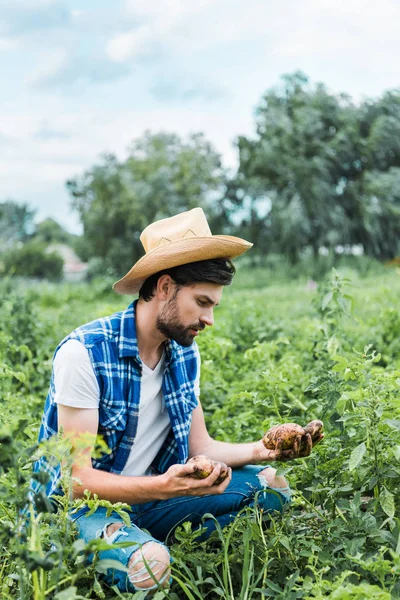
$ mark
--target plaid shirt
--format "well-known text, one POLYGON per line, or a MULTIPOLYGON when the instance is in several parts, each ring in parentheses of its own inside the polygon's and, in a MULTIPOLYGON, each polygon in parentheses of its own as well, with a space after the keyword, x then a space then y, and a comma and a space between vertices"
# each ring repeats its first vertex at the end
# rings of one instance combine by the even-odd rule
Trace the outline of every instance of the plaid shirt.
MULTIPOLYGON (((62 341, 56 349, 54 356, 62 345, 69 339, 76 339, 83 343, 88 351, 100 390, 99 421, 98 433, 102 436, 110 450, 110 454, 104 454, 101 458, 91 459, 94 468, 118 474, 123 470, 135 439, 138 424, 142 362, 139 355, 136 332, 135 313, 137 300, 125 310, 94 321, 76 329, 62 341)), ((189 347, 183 347, 171 340, 166 343, 166 361, 162 387, 172 429, 151 466, 154 473, 163 473, 173 464, 186 462, 188 458, 188 437, 191 425, 192 411, 196 408, 198 401, 194 392, 194 385, 198 369, 198 351, 195 342, 189 347)), ((54 401, 55 391, 53 371, 39 435, 39 442, 48 439, 58 432, 57 417, 57 406, 54 401)), ((58 484, 61 472, 60 464, 55 465, 44 456, 34 464, 34 472, 45 471, 49 473, 50 480, 45 487, 46 495, 63 494, 58 484)), ((33 491, 37 493, 44 488, 36 479, 32 484, 33 491)))

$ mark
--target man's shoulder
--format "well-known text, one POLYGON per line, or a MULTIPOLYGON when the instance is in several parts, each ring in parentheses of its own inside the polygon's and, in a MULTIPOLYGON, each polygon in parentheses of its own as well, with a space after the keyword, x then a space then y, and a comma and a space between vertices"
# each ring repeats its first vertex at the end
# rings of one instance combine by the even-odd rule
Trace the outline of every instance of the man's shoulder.
POLYGON ((89 338, 94 342, 113 338, 119 333, 122 313, 116 313, 109 316, 99 318, 83 325, 77 328, 71 333, 71 337, 81 341, 86 340, 89 338))
POLYGON ((74 330, 62 341, 60 345, 64 343, 68 340, 77 340, 84 344, 87 348, 88 346, 92 347, 107 342, 118 341, 120 334, 122 321, 133 317, 133 314, 129 316, 129 309, 123 311, 119 311, 107 316, 100 317, 94 320, 84 324, 78 327, 74 330))

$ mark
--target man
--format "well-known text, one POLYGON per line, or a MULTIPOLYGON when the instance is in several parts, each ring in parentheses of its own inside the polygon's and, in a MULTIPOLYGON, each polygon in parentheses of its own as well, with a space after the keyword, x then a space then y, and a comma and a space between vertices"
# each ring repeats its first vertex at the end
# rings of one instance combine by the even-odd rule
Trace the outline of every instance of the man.
MULTIPOLYGON (((230 444, 213 440, 207 432, 199 396, 200 359, 195 339, 206 326, 212 326, 214 307, 220 303, 223 287, 231 283, 235 270, 230 260, 250 248, 251 244, 234 236, 212 236, 202 209, 197 208, 148 225, 141 237, 146 253, 114 287, 116 293, 139 294, 139 298, 124 311, 79 327, 62 341, 55 352, 52 379, 40 435, 40 440, 47 439, 61 429, 74 442, 82 434, 102 435, 111 451, 100 458, 90 458, 94 446, 86 448, 84 459, 73 463, 74 498, 82 497, 86 490, 112 502, 125 502, 131 506, 131 527, 126 527, 118 515, 107 518, 102 507, 87 518, 81 511, 76 518, 80 536, 87 540, 102 536, 111 543, 117 541, 132 541, 132 547, 102 552, 101 557, 118 559, 129 568, 129 574, 119 571, 110 572, 106 580, 117 584, 122 591, 151 590, 168 584, 170 577, 170 556, 164 542, 177 525, 189 519, 197 527, 205 513, 212 512, 222 525, 229 523, 243 507, 253 505, 256 498, 265 511, 280 510, 290 497, 286 481, 263 463, 273 460, 297 457, 286 451, 285 456, 264 447, 261 440, 247 444, 230 444), (195 467, 186 461, 194 455, 205 455, 216 462, 213 472, 202 481, 191 477, 195 467), (220 484, 216 480, 228 465, 228 477, 220 484)), ((59 495, 60 466, 54 468, 43 459, 35 469, 49 471, 48 495, 59 495)), ((213 523, 205 520, 206 534, 212 530, 213 523)))

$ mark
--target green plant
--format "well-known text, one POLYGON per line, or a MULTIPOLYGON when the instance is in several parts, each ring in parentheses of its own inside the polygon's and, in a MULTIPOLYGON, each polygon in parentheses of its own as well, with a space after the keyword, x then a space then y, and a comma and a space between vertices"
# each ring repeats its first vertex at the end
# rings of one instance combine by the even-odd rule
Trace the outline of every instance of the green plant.
MULTIPOLYGON (((213 328, 199 336, 202 359, 201 396, 208 427, 213 436, 227 441, 244 442, 260 439, 266 429, 283 421, 295 421, 303 425, 315 417, 324 420, 326 436, 308 458, 275 465, 290 481, 294 500, 282 516, 268 516, 257 510, 247 510, 224 531, 217 527, 208 540, 201 540, 202 529, 193 531, 189 521, 173 534, 173 582, 168 599, 196 598, 247 600, 264 598, 352 600, 400 598, 400 528, 399 513, 400 405, 399 401, 400 361, 396 351, 398 322, 396 310, 400 279, 394 272, 351 284, 347 276, 336 270, 315 290, 301 283, 284 283, 255 291, 227 289, 213 328)), ((73 507, 70 497, 70 479, 66 467, 63 482, 66 493, 55 512, 43 496, 36 498, 37 512, 27 527, 21 509, 27 505, 31 464, 41 451, 65 461, 70 449, 60 437, 38 448, 36 439, 51 369, 51 355, 60 339, 79 323, 124 307, 125 300, 111 295, 101 282, 90 285, 34 286, 12 278, 0 282, 0 597, 5 600, 60 600, 129 598, 142 599, 142 592, 130 596, 104 586, 100 574, 107 566, 98 557, 106 542, 99 539, 87 545, 75 536, 74 527, 66 516, 73 507), (89 566, 87 559, 92 552, 98 558, 89 566)), ((99 504, 124 516, 125 506, 113 505, 89 494, 74 503, 76 509, 84 504, 93 511, 99 504)), ((166 597, 160 589, 154 598, 166 597)))

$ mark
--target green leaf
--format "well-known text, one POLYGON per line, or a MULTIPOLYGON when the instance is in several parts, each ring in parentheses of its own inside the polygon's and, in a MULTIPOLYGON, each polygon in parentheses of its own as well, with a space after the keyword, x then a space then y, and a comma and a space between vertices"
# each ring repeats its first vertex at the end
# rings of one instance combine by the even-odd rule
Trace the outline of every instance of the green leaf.
POLYGON ((344 380, 347 381, 350 379, 351 380, 355 380, 356 378, 356 376, 351 368, 346 368, 344 374, 344 380))
POLYGON ((9 369, 6 365, 6 373, 10 375, 19 381, 19 382, 24 383, 26 382, 26 377, 25 373, 19 371, 15 371, 11 369, 9 369))
POLYGON ((280 544, 285 547, 288 551, 291 551, 291 548, 290 543, 287 537, 285 536, 281 536, 279 540, 280 544))
POLYGON ((332 367, 332 371, 335 372, 341 372, 346 370, 347 366, 345 363, 341 362, 342 363, 337 363, 332 367))
POLYGON ((267 580, 266 583, 267 585, 271 590, 280 594, 282 593, 282 589, 275 583, 271 580, 267 580))
POLYGON ((334 355, 333 357, 332 355, 332 360, 336 361, 336 364, 333 366, 332 371, 336 372, 340 372, 345 370, 348 367, 349 363, 347 359, 339 355, 334 355))
POLYGON ((75 586, 71 586, 66 589, 62 591, 57 593, 54 597, 54 600, 74 600, 78 598, 82 598, 82 596, 77 596, 77 587, 75 586))
POLYGON ((400 420, 396 419, 386 419, 384 422, 389 425, 392 429, 396 429, 400 430, 400 420))
POLYGON ((328 292, 324 297, 321 304, 322 311, 326 311, 325 310, 331 301, 333 297, 334 292, 330 291, 332 292, 328 292))
POLYGON ((327 344, 327 348, 328 354, 332 357, 336 355, 338 350, 340 346, 340 343, 336 336, 332 336, 328 339, 327 344))
POLYGON ((364 442, 363 442, 357 446, 352 452, 349 461, 349 470, 351 471, 355 469, 361 462, 366 452, 366 446, 364 442))
POLYGON ((337 354, 333 356, 332 359, 338 362, 343 363, 347 365, 348 364, 348 360, 344 357, 340 355, 337 354))
POLYGON ((101 559, 96 563, 95 568, 97 572, 104 573, 109 569, 113 569, 128 573, 129 569, 121 562, 117 560, 111 559, 101 559))
POLYGON ((379 501, 383 511, 391 518, 393 518, 395 513, 395 508, 394 495, 385 488, 384 487, 381 493, 380 492, 379 501))

